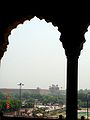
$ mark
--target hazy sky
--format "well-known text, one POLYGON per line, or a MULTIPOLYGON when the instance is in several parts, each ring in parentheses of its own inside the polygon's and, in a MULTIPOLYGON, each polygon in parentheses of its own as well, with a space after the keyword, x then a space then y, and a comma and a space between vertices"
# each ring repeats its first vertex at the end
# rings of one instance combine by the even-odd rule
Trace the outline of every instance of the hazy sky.
MULTIPOLYGON (((35 88, 39 87, 44 89, 47 88, 47 89, 53 84, 57 85, 57 83, 60 88, 62 87, 62 89, 66 89, 66 58, 64 50, 62 46, 62 44, 59 39, 61 34, 58 30, 58 28, 53 26, 51 22, 47 23, 44 19, 42 21, 38 18, 34 17, 33 19, 25 21, 23 24, 19 24, 16 28, 11 31, 11 34, 8 39, 9 39, 9 43, 8 47, 7 52, 5 52, 4 56, 1 61, 0 75, 0 79, 1 83, 0 84, 0 88, 17 88, 20 86, 16 85, 20 82, 24 83, 23 89, 24 88, 35 88)), ((90 40, 90 33, 88 30, 88 32, 85 37, 86 37, 87 41, 84 43, 84 47, 82 51, 81 50, 81 55, 79 59, 79 71, 79 88, 83 89, 88 88, 86 89, 90 89, 89 83, 90 81, 90 74, 89 70, 90 66, 90 40)))

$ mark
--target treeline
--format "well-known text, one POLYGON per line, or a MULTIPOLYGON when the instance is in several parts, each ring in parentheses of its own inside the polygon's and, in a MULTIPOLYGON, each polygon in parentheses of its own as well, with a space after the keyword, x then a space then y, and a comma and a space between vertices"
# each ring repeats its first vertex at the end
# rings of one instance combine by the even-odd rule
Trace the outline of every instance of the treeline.
MULTIPOLYGON (((37 93, 32 94, 27 92, 23 92, 25 93, 22 93, 21 97, 22 101, 22 108, 31 108, 35 107, 33 106, 37 104, 46 105, 54 105, 56 104, 61 105, 65 105, 66 103, 66 95, 64 94, 50 94, 44 95, 43 93, 43 95, 38 93, 36 94, 37 93)), ((6 112, 7 111, 11 111, 15 110, 14 111, 19 109, 21 104, 20 97, 20 95, 16 93, 11 94, 7 95, 9 94, 3 94, 1 91, 0 93, 0 110, 2 110, 6 112), (7 105, 9 101, 9 106, 7 109, 7 105)), ((82 90, 82 89, 78 91, 78 107, 80 108, 84 108, 89 107, 90 109, 90 90, 84 89, 86 90, 82 90)))
MULTIPOLYGON (((22 105, 21 107, 24 108, 31 108, 35 107, 33 106, 37 104, 48 105, 54 105, 56 104, 61 105, 65 104, 66 100, 65 102, 66 98, 65 100, 66 95, 59 95, 61 94, 57 95, 50 94, 46 95, 42 95, 38 93, 36 94, 30 94, 27 92, 23 93, 22 93, 21 97, 22 101, 22 105)), ((20 98, 19 94, 11 94, 7 95, 0 92, 0 110, 3 110, 5 112, 18 110, 19 109, 21 104, 20 98), (9 107, 7 109, 7 103, 9 103, 9 107)))
POLYGON ((81 89, 80 91, 79 89, 78 96, 78 107, 81 108, 88 108, 86 107, 90 108, 90 90, 84 89, 86 90, 81 89))

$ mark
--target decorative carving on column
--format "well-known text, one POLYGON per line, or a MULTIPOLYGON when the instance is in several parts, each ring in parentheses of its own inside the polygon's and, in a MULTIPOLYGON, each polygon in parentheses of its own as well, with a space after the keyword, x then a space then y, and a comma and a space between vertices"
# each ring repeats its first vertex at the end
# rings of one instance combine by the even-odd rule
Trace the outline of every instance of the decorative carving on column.
POLYGON ((65 48, 65 53, 67 57, 77 57, 75 56, 79 57, 80 54, 82 49, 83 49, 83 44, 86 40, 85 41, 84 35, 87 30, 87 28, 86 28, 82 31, 78 31, 81 29, 79 28, 78 30, 78 27, 74 29, 74 26, 72 29, 69 27, 66 29, 67 28, 63 28, 67 30, 63 31, 61 31, 60 42, 61 40, 64 50, 65 48))

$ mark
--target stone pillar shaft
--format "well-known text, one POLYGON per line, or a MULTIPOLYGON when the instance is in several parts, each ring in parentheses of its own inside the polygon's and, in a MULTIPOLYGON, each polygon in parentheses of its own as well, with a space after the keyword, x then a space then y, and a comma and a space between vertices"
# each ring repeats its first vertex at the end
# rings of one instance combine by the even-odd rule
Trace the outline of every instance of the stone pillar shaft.
POLYGON ((78 83, 78 57, 73 57, 75 58, 69 57, 71 58, 67 58, 67 89, 66 94, 67 92, 66 96, 67 100, 66 98, 66 120, 77 120, 77 97, 78 83))

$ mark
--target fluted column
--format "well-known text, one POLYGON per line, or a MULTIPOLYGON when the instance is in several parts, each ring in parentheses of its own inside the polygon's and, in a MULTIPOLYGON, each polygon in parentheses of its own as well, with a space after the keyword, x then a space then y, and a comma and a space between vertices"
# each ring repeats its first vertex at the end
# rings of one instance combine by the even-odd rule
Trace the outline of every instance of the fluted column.
POLYGON ((78 108, 77 109, 78 101, 77 103, 78 96, 77 98, 78 94, 77 95, 78 87, 78 59, 80 55, 80 51, 81 51, 83 47, 83 43, 85 42, 84 36, 84 32, 81 33, 79 28, 69 27, 68 25, 67 30, 65 27, 63 31, 61 31, 61 35, 60 40, 62 43, 65 50, 65 52, 67 59, 67 80, 66 85, 67 83, 66 88, 67 86, 66 91, 66 120, 77 120, 77 110, 78 108))

